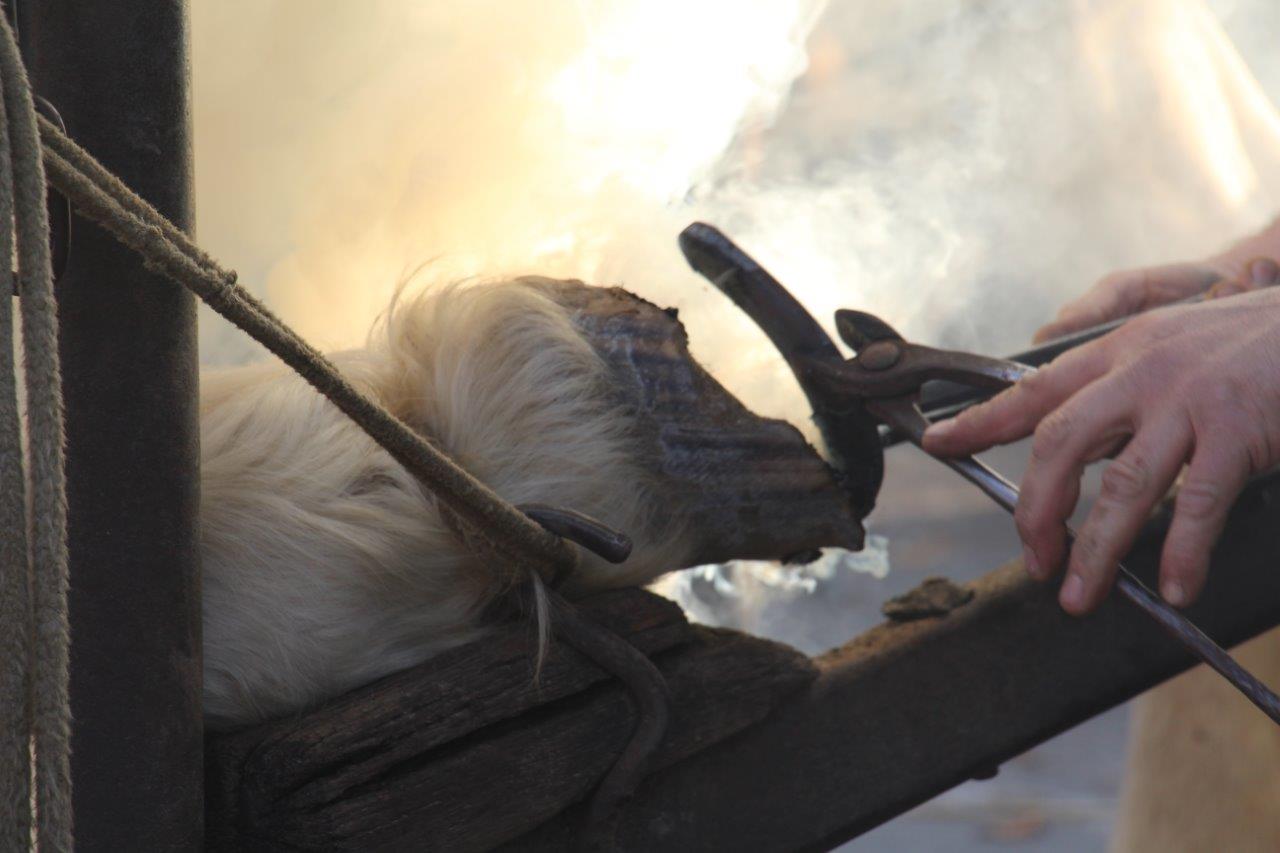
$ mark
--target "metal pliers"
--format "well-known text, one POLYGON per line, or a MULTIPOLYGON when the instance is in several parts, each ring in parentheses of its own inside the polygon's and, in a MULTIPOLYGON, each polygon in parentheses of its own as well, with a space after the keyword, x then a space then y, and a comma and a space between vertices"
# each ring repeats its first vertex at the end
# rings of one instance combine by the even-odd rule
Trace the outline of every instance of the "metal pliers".
MULTIPOLYGON (((1018 362, 962 352, 937 349, 908 342, 888 324, 871 314, 843 309, 836 313, 837 334, 857 355, 846 360, 831 339, 789 291, 727 237, 709 224, 693 223, 680 234, 680 246, 691 266, 725 293, 760 326, 788 362, 813 408, 814 417, 854 504, 865 516, 872 508, 883 477, 883 428, 920 446, 929 421, 919 406, 923 384, 937 380, 993 391, 1010 386, 1036 369, 1018 362)), ((1171 635, 1235 686, 1270 718, 1280 724, 1280 699, 1178 611, 1166 603, 1122 565, 1115 584, 1120 594, 1160 624, 1171 635)), ((974 484, 1010 514, 1018 503, 1018 488, 998 472, 973 457, 939 459, 974 484)))

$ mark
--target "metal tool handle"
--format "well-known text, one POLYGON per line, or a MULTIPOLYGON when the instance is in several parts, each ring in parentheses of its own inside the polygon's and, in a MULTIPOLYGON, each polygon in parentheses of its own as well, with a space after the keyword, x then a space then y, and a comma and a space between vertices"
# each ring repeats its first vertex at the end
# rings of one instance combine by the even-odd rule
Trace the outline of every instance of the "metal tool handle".
MULTIPOLYGON (((921 390, 920 407, 931 421, 947 419, 955 416, 969 407, 994 395, 994 390, 943 379, 926 383, 921 390)), ((1024 351, 1008 356, 1006 360, 1034 367, 1042 366, 1063 353, 1102 337, 1124 325, 1133 316, 1126 316, 1053 339, 1024 351)), ((886 448, 906 440, 906 436, 896 431, 882 429, 882 442, 886 448)), ((1173 306, 1196 304, 1208 300, 1207 292, 1169 304, 1173 306)))
MULTIPOLYGON (((1166 632, 1221 675, 1273 721, 1280 725, 1280 698, 1247 670, 1182 614, 1161 599, 1137 577, 1121 564, 1115 588, 1125 598, 1157 622, 1166 632)), ((940 460, 980 489, 1011 514, 1016 507, 1019 495, 1017 487, 992 468, 972 457, 940 460)), ((1075 532, 1068 527, 1068 544, 1075 540, 1075 532)))

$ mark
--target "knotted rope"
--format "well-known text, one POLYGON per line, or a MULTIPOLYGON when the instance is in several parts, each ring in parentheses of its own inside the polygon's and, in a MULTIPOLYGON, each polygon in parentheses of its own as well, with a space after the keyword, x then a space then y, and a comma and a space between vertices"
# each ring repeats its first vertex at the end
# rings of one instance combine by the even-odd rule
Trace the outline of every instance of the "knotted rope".
POLYGON ((20 425, 12 298, 0 298, 0 777, 0 844, 6 850, 71 851, 73 834, 70 770, 66 525, 62 403, 56 314, 49 255, 45 183, 33 99, 12 31, 6 21, 0 32, 0 260, 16 257, 20 292, 21 350, 26 394, 25 435, 20 425))
MULTIPOLYGON (((34 113, 29 88, 11 34, 6 25, 5 97, 21 101, 22 119, 13 129, 14 168, 20 199, 17 209, 19 251, 39 252, 22 265, 21 299, 28 352, 38 348, 41 358, 26 361, 31 400, 53 401, 57 406, 29 414, 35 490, 32 552, 41 556, 34 599, 39 645, 35 663, 36 699, 31 715, 36 731, 37 777, 42 833, 45 825, 44 797, 50 801, 47 850, 70 848, 70 793, 67 746, 65 501, 62 496, 61 415, 57 377, 55 316, 49 272, 43 173, 83 216, 98 223, 141 257, 145 265, 188 289, 287 364, 356 423, 428 488, 463 540, 483 543, 476 552, 509 590, 527 583, 557 636, 624 682, 637 702, 638 720, 630 742, 598 789, 591 812, 598 816, 609 812, 634 789, 666 728, 666 685, 653 663, 627 642, 586 618, 542 583, 574 569, 579 554, 570 544, 546 530, 467 472, 379 404, 358 392, 326 357, 302 339, 239 284, 235 273, 220 266, 182 232, 52 123, 34 113), (44 142, 42 171, 38 143, 44 142)), ((0 685, 28 676, 14 666, 0 673, 0 685)), ((0 385, 0 408, 15 411, 8 403, 10 392, 0 385)), ((22 589, 3 606, 25 606, 22 589)), ((0 413, 0 441, 13 430, 0 413)), ((16 789, 4 801, 18 803, 24 794, 16 789)), ((0 506, 0 524, 5 520, 12 507, 0 506)), ((5 460, 0 458, 0 478, 6 475, 5 460)))

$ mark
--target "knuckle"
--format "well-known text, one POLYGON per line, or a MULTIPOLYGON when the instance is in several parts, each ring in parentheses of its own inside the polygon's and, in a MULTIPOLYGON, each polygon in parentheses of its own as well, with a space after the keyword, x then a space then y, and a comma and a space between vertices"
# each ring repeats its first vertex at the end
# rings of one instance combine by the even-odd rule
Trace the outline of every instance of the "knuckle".
POLYGON ((1189 521, 1202 522, 1214 519, 1221 513, 1224 502, 1221 486, 1213 482, 1201 478, 1184 483, 1176 498, 1176 511, 1189 521))
POLYGON ((1103 498, 1118 502, 1127 503, 1141 498, 1147 491, 1150 481, 1150 473, 1148 463, 1140 456, 1127 454, 1114 460, 1106 467, 1101 476, 1100 493, 1103 498))
POLYGON ((1187 398, 1208 414, 1215 416, 1222 414, 1222 409, 1216 404, 1220 397, 1223 382, 1223 378, 1198 372, 1186 377, 1182 383, 1184 392, 1187 398))
POLYGON ((1035 430, 1031 451, 1031 455, 1034 460, 1043 462, 1058 454, 1070 438, 1074 428, 1073 418, 1066 410, 1059 409, 1045 418, 1035 430))
POLYGON ((1176 386, 1186 377, 1186 369, 1178 349, 1160 345, 1164 332, 1148 331, 1147 336, 1147 343, 1140 349, 1129 370, 1131 384, 1135 389, 1158 394, 1176 386))
POLYGON ((1252 399, 1253 393, 1252 383, 1240 376, 1228 375, 1202 375, 1197 377, 1196 389, 1216 410, 1239 414, 1247 414, 1248 401, 1252 399))
POLYGON ((1074 542, 1071 552, 1071 560, 1075 567, 1083 574, 1090 577, 1099 573, 1103 568, 1102 563, 1105 556, 1104 546, 1097 534, 1091 531, 1086 530, 1081 532, 1074 542))
POLYGON ((1127 321, 1121 330, 1126 337, 1134 339, 1138 342, 1139 350, 1145 361, 1150 362, 1166 355, 1156 345, 1177 333, 1176 324, 1170 322, 1169 316, 1162 312, 1151 312, 1138 315, 1127 321))
POLYGON ((1266 406, 1260 404, 1256 387, 1251 381, 1239 376, 1219 377, 1198 377, 1186 388, 1186 394, 1192 401, 1192 420, 1200 434, 1211 436, 1225 436, 1234 442, 1243 458, 1237 461, 1248 466, 1249 471, 1254 472, 1270 468, 1276 453, 1268 426, 1269 414, 1266 406))

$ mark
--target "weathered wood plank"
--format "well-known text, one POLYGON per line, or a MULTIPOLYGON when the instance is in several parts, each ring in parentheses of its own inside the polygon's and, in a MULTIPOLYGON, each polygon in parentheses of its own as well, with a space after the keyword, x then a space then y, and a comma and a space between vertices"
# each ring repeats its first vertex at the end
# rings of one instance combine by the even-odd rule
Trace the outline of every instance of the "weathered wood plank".
MULTIPOLYGON (((491 642, 478 643, 367 687, 300 719, 283 721, 217 740, 210 750, 210 846, 218 848, 365 850, 486 849, 522 834, 587 796, 621 750, 635 723, 627 693, 574 651, 559 648, 548 658, 537 686, 532 683, 527 633, 510 629, 491 642)), ((591 609, 656 659, 669 683, 673 699, 672 724, 653 766, 668 765, 763 719, 784 697, 800 689, 817 674, 809 659, 789 648, 739 634, 689 627, 675 606, 640 590, 603 596, 591 609)))
MULTIPOLYGON (((232 828, 249 826, 258 812, 271 810, 283 795, 305 785, 326 786, 329 793, 359 784, 412 755, 433 749, 471 732, 580 691, 609 677, 568 649, 554 646, 536 680, 534 638, 529 624, 500 625, 480 641, 445 652, 425 663, 357 690, 307 714, 232 733, 210 736, 206 745, 206 794, 210 845, 218 846, 221 836, 233 837, 232 828)), ((691 640, 693 633, 678 606, 660 597, 635 589, 604 593, 582 603, 585 611, 650 655, 691 640)))
MULTIPOLYGON (((647 778, 622 815, 617 836, 620 850, 827 850, 972 777, 990 776, 998 764, 1190 667, 1190 654, 1124 601, 1114 597, 1089 619, 1068 618, 1057 605, 1054 588, 1030 582, 1015 563, 973 583, 974 599, 943 616, 882 625, 817 661, 822 673, 809 689, 793 697, 761 724, 647 778)), ((1235 645, 1280 623, 1280 523, 1280 478, 1273 476, 1251 488, 1234 510, 1215 554, 1209 585, 1190 615, 1208 634, 1226 645, 1235 645)), ((1126 564, 1148 580, 1153 576, 1168 519, 1167 510, 1147 528, 1126 564)), ((520 840, 520 849, 560 849, 573 834, 572 812, 520 840)))

